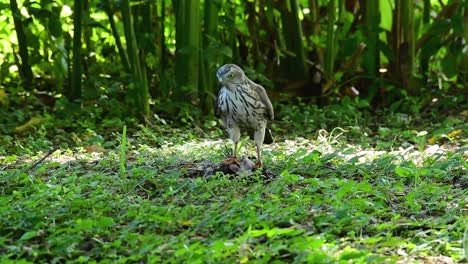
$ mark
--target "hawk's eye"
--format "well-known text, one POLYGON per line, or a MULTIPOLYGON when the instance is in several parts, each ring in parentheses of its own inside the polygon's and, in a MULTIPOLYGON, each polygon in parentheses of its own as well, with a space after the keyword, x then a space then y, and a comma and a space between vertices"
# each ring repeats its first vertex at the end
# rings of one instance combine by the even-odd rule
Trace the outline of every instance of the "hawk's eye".
POLYGON ((228 75, 228 78, 232 79, 234 76, 232 73, 228 75))

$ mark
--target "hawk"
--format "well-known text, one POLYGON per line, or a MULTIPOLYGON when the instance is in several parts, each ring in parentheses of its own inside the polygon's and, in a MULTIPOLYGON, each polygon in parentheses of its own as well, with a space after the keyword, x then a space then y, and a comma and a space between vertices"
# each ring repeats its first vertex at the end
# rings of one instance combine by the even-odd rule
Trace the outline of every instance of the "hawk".
POLYGON ((241 133, 241 129, 247 131, 256 144, 257 160, 255 165, 256 169, 262 167, 261 150, 263 143, 272 143, 272 139, 270 131, 267 127, 267 122, 274 119, 274 111, 270 100, 265 90, 261 85, 257 84, 248 78, 240 67, 234 64, 226 64, 218 69, 216 75, 219 81, 222 86, 219 91, 215 106, 215 115, 220 118, 234 145, 232 157, 223 162, 227 164, 239 163, 237 159, 237 148, 241 133))

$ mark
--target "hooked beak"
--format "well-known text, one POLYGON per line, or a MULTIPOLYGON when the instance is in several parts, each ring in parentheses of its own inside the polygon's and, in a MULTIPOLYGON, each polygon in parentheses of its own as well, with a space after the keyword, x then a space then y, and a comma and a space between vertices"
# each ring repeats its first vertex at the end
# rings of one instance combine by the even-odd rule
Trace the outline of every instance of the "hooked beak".
POLYGON ((218 80, 219 83, 223 83, 223 79, 222 76, 220 76, 217 72, 216 76, 218 80))

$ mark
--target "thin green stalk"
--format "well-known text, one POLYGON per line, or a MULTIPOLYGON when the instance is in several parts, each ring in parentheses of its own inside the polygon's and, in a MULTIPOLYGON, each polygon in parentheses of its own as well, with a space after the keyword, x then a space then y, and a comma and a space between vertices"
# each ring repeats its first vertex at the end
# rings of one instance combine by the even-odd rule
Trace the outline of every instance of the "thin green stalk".
POLYGON ((327 37, 326 42, 327 44, 326 48, 325 61, 325 73, 328 79, 333 79, 334 73, 335 50, 335 32, 334 27, 335 29, 336 11, 336 0, 330 0, 328 4, 328 10, 327 37))
POLYGON ((33 74, 29 63, 29 59, 27 39, 25 32, 24 27, 22 20, 22 16, 19 10, 16 0, 10 0, 10 6, 12 13, 16 33, 18 41, 19 49, 19 54, 21 59, 21 63, 17 66, 20 70, 21 77, 24 83, 24 87, 27 89, 31 89, 30 85, 32 84, 33 74))
MULTIPOLYGON (((461 72, 460 77, 462 84, 468 85, 468 53, 465 52, 463 55, 462 60, 461 72)), ((464 11, 464 24, 463 31, 465 42, 468 41, 468 5, 465 5, 464 11)), ((465 250, 466 258, 468 261, 468 240, 464 240, 467 244, 465 244, 465 250)), ((468 239, 466 236, 465 238, 468 239)), ((467 45, 466 42, 465 45, 467 45)))
POLYGON ((366 45, 367 49, 364 55, 363 66, 369 76, 372 76, 370 84, 368 91, 369 91, 368 96, 370 98, 374 97, 377 92, 378 87, 378 83, 377 83, 380 64, 379 55, 379 28, 380 20, 379 1, 371 0, 366 0, 365 11, 366 45))
POLYGON ((135 99, 134 103, 136 107, 138 112, 141 116, 145 117, 150 113, 149 104, 149 92, 147 84, 146 75, 143 71, 146 71, 145 66, 140 60, 139 52, 135 34, 134 27, 133 19, 131 10, 129 0, 122 0, 122 15, 124 24, 124 28, 127 45, 127 53, 129 57, 130 64, 133 82, 134 82, 134 87, 135 99))
POLYGON ((200 64, 199 56, 200 50, 200 0, 176 0, 178 10, 176 10, 176 70, 175 75, 176 85, 176 89, 174 93, 177 100, 182 101, 186 101, 186 96, 188 92, 198 91, 200 64))
MULTIPOLYGON (((309 0, 310 18, 311 16, 312 26, 312 34, 315 36, 319 36, 320 32, 320 23, 319 12, 320 10, 318 0, 309 0)), ((313 48, 317 50, 316 51, 318 59, 318 64, 322 66, 323 68, 324 62, 324 58, 323 49, 318 47, 317 45, 313 48)))
POLYGON ((225 59, 230 59, 234 63, 240 64, 241 62, 238 46, 237 48, 237 38, 236 17, 236 7, 234 1, 235 0, 228 0, 229 6, 227 13, 230 15, 226 18, 230 20, 229 23, 227 43, 228 46, 231 47, 232 53, 232 58, 227 58, 225 59))
POLYGON ((115 41, 122 64, 126 72, 130 72, 130 65, 129 61, 128 56, 124 48, 118 32, 118 30, 114 19, 114 15, 113 8, 111 4, 110 0, 104 0, 104 9, 108 17, 109 23, 111 27, 111 31, 115 41))
POLYGON ((299 10, 297 0, 282 1, 281 11, 283 30, 283 36, 287 49, 295 54, 294 56, 286 56, 284 61, 283 61, 285 69, 289 79, 298 81, 306 79, 305 51, 303 45, 302 28, 301 23, 299 17, 299 10))
MULTIPOLYGON (((85 25, 83 29, 83 39, 86 46, 86 53, 85 57, 90 57, 89 54, 90 54, 95 50, 93 46, 94 44, 92 41, 93 31, 93 27, 89 26, 88 26, 92 21, 92 19, 90 15, 90 0, 83 0, 83 25, 85 25)), ((87 74, 86 71, 85 74, 87 74)))
MULTIPOLYGON (((203 112, 208 113, 213 107, 213 100, 207 95, 215 93, 216 85, 215 75, 216 67, 215 63, 202 54, 202 61, 201 68, 202 66, 201 77, 202 80, 200 88, 201 90, 200 92, 202 100, 201 104, 203 112)), ((218 38, 217 28, 218 26, 218 15, 220 8, 220 1, 211 0, 213 1, 205 1, 204 6, 204 26, 203 51, 205 51, 213 46, 216 43, 212 43, 218 38)))
POLYGON ((466 260, 468 260, 468 219, 465 219, 465 229, 463 237, 462 243, 464 250, 465 261, 466 260))
POLYGON ((401 0, 395 0, 395 7, 393 11, 392 33, 391 35, 391 45, 393 53, 394 54, 393 59, 390 64, 390 69, 393 75, 393 78, 400 82, 402 80, 401 73, 401 61, 402 57, 400 53, 400 45, 402 42, 402 7, 401 0))
POLYGON ((415 41, 414 18, 414 0, 403 0, 403 23, 406 27, 403 27, 403 31, 405 43, 407 43, 407 54, 408 54, 405 65, 407 69, 405 69, 406 77, 404 78, 405 84, 407 91, 411 94, 416 94, 417 90, 414 78, 415 74, 416 57, 415 54, 415 47, 416 39, 415 41))
MULTIPOLYGON (((127 146, 126 129, 127 129, 125 124, 123 127, 122 135, 122 139, 120 148, 120 152, 119 163, 120 167, 119 171, 120 177, 121 177, 123 182, 126 182, 124 181, 126 174, 126 156, 127 146)), ((126 184, 124 184, 124 188, 126 192, 126 184)))
POLYGON ((82 61, 81 57, 82 41, 82 27, 83 5, 83 1, 79 0, 74 0, 74 12, 73 17, 74 21, 73 40, 73 63, 71 92, 69 95, 69 100, 75 100, 81 98, 82 74, 82 61))
POLYGON ((167 65, 168 57, 168 49, 167 49, 165 33, 166 27, 166 0, 162 0, 158 3, 160 3, 160 12, 159 29, 160 27, 159 36, 159 77, 160 81, 159 90, 159 95, 163 98, 169 98, 171 84, 173 77, 169 77, 168 69, 167 65))
POLYGON ((137 61, 138 55, 134 29, 133 17, 131 12, 129 0, 123 0, 121 4, 122 12, 122 16, 123 20, 125 37, 126 41, 126 46, 127 53, 129 58, 130 66, 133 72, 135 72, 138 66, 135 62, 137 61))
MULTIPOLYGON (((429 57, 422 52, 420 54, 420 67, 423 78, 423 84, 427 84, 429 67, 429 57)), ((423 19, 422 18, 423 22, 424 25, 428 25, 430 21, 431 0, 424 0, 423 19)))
POLYGON ((166 50, 165 30, 165 15, 166 11, 165 0, 162 0, 161 3, 161 13, 160 30, 161 48, 160 63, 161 69, 165 70, 167 62, 166 52, 167 48, 166 50))

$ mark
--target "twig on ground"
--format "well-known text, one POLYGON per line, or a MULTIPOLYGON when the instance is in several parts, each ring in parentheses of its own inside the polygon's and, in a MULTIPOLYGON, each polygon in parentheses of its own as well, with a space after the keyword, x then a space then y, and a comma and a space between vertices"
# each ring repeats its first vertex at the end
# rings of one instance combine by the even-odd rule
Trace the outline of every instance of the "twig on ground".
POLYGON ((58 149, 55 147, 48 151, 45 156, 38 160, 27 169, 26 171, 30 171, 42 162, 48 157, 56 151, 58 149))
POLYGON ((19 159, 17 159, 14 163, 3 166, 0 170, 0 171, 4 171, 8 169, 12 168, 19 164, 22 161, 19 159))

